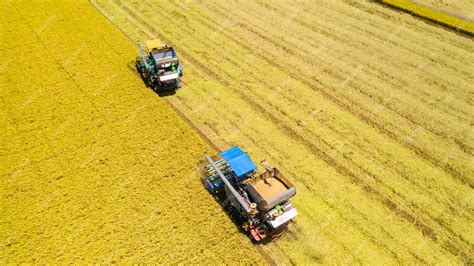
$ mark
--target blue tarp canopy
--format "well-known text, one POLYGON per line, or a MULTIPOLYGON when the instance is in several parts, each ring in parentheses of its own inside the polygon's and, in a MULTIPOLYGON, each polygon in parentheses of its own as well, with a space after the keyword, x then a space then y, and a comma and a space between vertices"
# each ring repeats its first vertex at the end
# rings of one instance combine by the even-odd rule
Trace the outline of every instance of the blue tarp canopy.
POLYGON ((235 173, 238 178, 242 178, 251 172, 256 170, 256 165, 252 161, 248 155, 238 147, 235 146, 225 151, 220 153, 220 155, 224 160, 228 162, 228 163, 235 173))

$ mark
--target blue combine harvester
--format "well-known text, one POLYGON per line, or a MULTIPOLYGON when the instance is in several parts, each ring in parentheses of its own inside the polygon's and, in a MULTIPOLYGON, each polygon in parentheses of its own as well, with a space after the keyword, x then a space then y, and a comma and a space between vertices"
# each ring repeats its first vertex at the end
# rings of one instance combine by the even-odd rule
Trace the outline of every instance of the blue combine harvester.
POLYGON ((215 161, 207 154, 205 156, 209 163, 204 170, 204 183, 208 190, 214 195, 221 196, 223 206, 233 212, 241 223, 243 229, 249 233, 255 241, 263 240, 269 236, 274 237, 279 235, 286 230, 287 226, 297 214, 296 208, 288 200, 296 194, 296 189, 292 183, 277 169, 263 166, 266 171, 260 174, 256 174, 257 168, 248 155, 238 147, 235 146, 219 154, 220 158, 215 161))

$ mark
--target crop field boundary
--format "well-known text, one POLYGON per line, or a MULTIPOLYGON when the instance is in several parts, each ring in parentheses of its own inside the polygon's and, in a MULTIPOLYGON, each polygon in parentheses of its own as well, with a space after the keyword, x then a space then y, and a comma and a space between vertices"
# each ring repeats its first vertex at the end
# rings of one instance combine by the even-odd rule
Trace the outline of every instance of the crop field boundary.
POLYGON ((380 3, 387 6, 401 11, 409 13, 414 16, 434 23, 445 27, 460 33, 473 37, 474 35, 474 23, 463 17, 448 13, 441 9, 436 9, 432 7, 418 2, 419 1, 403 0, 377 0, 376 2, 380 3))
POLYGON ((4 113, 1 118, 5 125, 1 133, 6 141, 2 154, 2 186, 7 193, 2 196, 1 256, 5 263, 52 262, 61 263, 82 262, 153 261, 161 263, 186 263, 238 261, 265 264, 271 263, 240 231, 201 184, 196 166, 201 164, 204 151, 213 153, 214 145, 208 145, 193 127, 168 101, 176 98, 160 98, 142 84, 131 63, 136 54, 133 44, 89 1, 59 4, 48 2, 32 5, 28 0, 0 5, 6 17, 0 24, 1 34, 13 37, 1 43, 1 56, 4 62, 0 82, 5 89, 2 93, 4 113), (33 60, 35 64, 21 70, 6 64, 27 59, 33 60), (210 248, 220 244, 235 250, 231 253, 210 248), (187 215, 195 209, 197 201, 201 203, 199 214, 187 215), (108 57, 111 51, 118 52, 111 63, 108 57), (82 16, 68 16, 77 10, 82 16))
MULTIPOLYGON (((181 118, 195 130, 199 135, 217 154, 223 147, 215 142, 204 133, 197 125, 193 123, 191 118, 181 111, 177 105, 171 101, 165 98, 163 98, 178 115, 181 118)), ((153 28, 125 6, 118 0, 112 1, 123 10, 127 11, 128 15, 133 20, 141 25, 141 31, 151 38, 159 38, 168 43, 172 43, 171 41, 153 28)), ((206 74, 227 85, 227 82, 221 78, 213 71, 195 59, 185 51, 182 50, 175 46, 183 58, 200 67, 206 74)), ((276 257, 272 256, 272 252, 263 245, 256 244, 254 247, 270 265, 277 265, 279 264, 276 257)), ((135 40, 128 34, 122 30, 119 26, 114 23, 112 18, 107 13, 97 2, 96 0, 90 0, 90 3, 107 19, 115 26, 129 39, 135 44, 135 40)), ((256 107, 264 114, 271 119, 276 119, 267 110, 249 97, 244 97, 247 95, 240 95, 244 101, 249 102, 256 107)), ((285 126, 286 133, 290 135, 294 133, 291 128, 285 126)), ((422 231, 426 233, 424 229, 422 231)), ((292 234, 291 230, 289 233, 292 234)))
MULTIPOLYGON (((183 112, 179 108, 179 107, 172 102, 164 98, 164 99, 176 114, 186 123, 193 128, 193 129, 212 149, 216 153, 223 149, 222 147, 213 141, 183 112)), ((97 2, 96 0, 90 0, 89 2, 108 20, 118 29, 129 39, 135 44, 135 40, 114 23, 110 16, 103 9, 97 2)), ((278 265, 277 261, 265 250, 263 246, 259 245, 254 245, 255 248, 270 265, 278 265)), ((144 32, 150 37, 155 38, 157 37, 169 43, 171 43, 167 38, 158 32, 151 28, 150 27, 151 32, 144 32)), ((181 55, 182 53, 186 59, 191 60, 193 59, 183 51, 180 51, 181 55)))

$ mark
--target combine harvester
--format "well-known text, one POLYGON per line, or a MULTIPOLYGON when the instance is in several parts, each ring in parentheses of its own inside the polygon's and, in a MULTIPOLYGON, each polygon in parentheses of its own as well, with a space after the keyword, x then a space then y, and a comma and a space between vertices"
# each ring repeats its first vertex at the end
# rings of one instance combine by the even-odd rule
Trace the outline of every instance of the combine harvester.
POLYGON ((147 54, 144 53, 140 42, 138 42, 138 47, 141 55, 137 57, 135 64, 136 69, 147 86, 152 88, 156 91, 168 89, 176 89, 181 87, 181 83, 180 78, 183 74, 182 67, 178 59, 175 51, 172 47, 162 43, 158 40, 151 40, 146 42, 148 50, 147 54))
POLYGON ((238 147, 233 147, 220 153, 220 159, 214 161, 207 153, 205 156, 209 163, 204 170, 204 184, 211 193, 219 198, 224 208, 229 210, 235 215, 245 231, 249 233, 255 241, 260 241, 268 237, 275 237, 283 233, 287 229, 288 225, 297 214, 295 207, 288 200, 296 194, 296 188, 278 169, 269 167, 264 165, 266 171, 260 174, 256 174, 256 166, 245 152, 238 147))

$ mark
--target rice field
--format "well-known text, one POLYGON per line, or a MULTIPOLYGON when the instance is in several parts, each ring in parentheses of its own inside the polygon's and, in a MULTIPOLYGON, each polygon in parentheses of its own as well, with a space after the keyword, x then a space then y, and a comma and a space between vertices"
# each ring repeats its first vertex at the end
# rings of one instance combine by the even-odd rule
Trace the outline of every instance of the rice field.
POLYGON ((292 5, 279 1, 272 2, 252 1, 235 3, 207 2, 98 1, 99 9, 132 40, 159 38, 174 44, 180 52, 186 66, 185 87, 167 101, 192 121, 219 149, 237 144, 242 145, 256 158, 267 158, 290 174, 297 182, 299 194, 294 201, 301 214, 288 237, 264 247, 265 251, 285 263, 306 263, 314 261, 337 263, 359 262, 364 263, 435 263, 460 262, 472 259, 472 184, 472 136, 473 52, 472 40, 375 4, 352 1, 308 3, 304 0, 292 5))
POLYGON ((200 1, 94 0, 89 3, 42 3, 35 6, 19 1, 2 3, 2 36, 11 36, 0 44, 2 98, 2 188, 0 262, 124 262, 196 263, 343 264, 471 264, 474 258, 473 148, 474 50, 473 39, 370 1, 200 1), (204 152, 213 152, 240 144, 256 162, 265 159, 282 170, 295 182, 299 193, 292 201, 300 214, 285 236, 265 245, 254 245, 237 228, 199 182, 198 166, 204 152), (132 67, 137 51, 133 42, 159 38, 175 46, 184 65, 183 87, 174 95, 160 97, 144 86, 132 67), (16 64, 33 58, 36 64, 16 64))
POLYGON ((32 263, 37 264, 153 262, 166 264, 207 262, 217 264, 229 261, 264 262, 263 258, 201 186, 197 166, 204 152, 210 152, 211 148, 153 92, 146 88, 127 65, 135 55, 134 45, 87 2, 50 2, 13 1, 0 4, 2 17, 0 24, 1 96, 0 237, 0 263, 5 264, 32 263), (232 249, 231 253, 222 246, 232 249))

